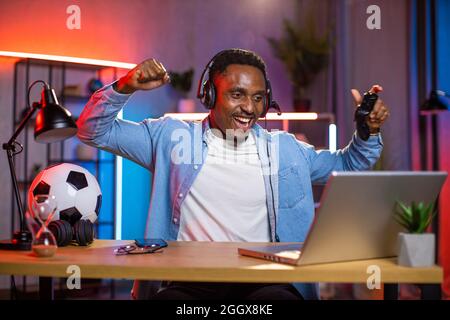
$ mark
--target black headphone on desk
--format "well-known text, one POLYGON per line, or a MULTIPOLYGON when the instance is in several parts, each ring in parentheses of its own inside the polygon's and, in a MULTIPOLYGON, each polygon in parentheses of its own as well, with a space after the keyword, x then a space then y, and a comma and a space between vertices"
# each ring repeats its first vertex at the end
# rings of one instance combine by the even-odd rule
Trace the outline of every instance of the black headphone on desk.
POLYGON ((84 246, 88 245, 93 242, 94 238, 94 224, 89 220, 79 220, 72 225, 71 223, 65 220, 56 220, 49 223, 48 227, 55 237, 59 247, 68 245, 74 240, 79 246, 84 246))
MULTIPOLYGON (((198 85, 197 96, 205 107, 210 110, 214 108, 216 100, 216 90, 213 81, 209 77, 210 70, 214 63, 217 57, 226 52, 230 50, 228 49, 219 52, 209 61, 202 73, 198 85), (204 79, 207 72, 208 74, 208 79, 204 79)), ((265 85, 266 87, 264 108, 263 112, 259 117, 265 117, 269 109, 272 108, 276 110, 279 115, 281 114, 281 110, 277 102, 272 99, 272 90, 270 82, 264 70, 265 85)), ((239 49, 243 51, 250 52, 245 50, 239 49)))

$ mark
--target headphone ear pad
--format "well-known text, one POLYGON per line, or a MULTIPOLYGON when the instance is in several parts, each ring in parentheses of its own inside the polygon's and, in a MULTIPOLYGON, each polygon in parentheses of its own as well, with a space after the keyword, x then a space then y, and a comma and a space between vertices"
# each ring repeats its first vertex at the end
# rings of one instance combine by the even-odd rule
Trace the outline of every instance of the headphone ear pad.
POLYGON ((48 226, 49 230, 52 232, 55 237, 58 246, 61 247, 66 246, 72 241, 73 237, 73 233, 72 228, 69 222, 64 220, 55 220, 57 221, 52 221, 48 226))
POLYGON ((203 85, 203 96, 201 101, 207 109, 211 109, 214 107, 215 101, 215 91, 214 87, 209 80, 206 80, 203 85))
POLYGON ((273 101, 272 96, 272 90, 270 81, 267 78, 266 80, 266 92, 264 98, 264 109, 260 117, 263 118, 265 117, 270 108, 272 108, 273 101))
POLYGON ((210 83, 209 90, 209 94, 210 98, 209 105, 210 106, 209 109, 213 109, 215 104, 216 96, 215 88, 214 84, 210 83))
POLYGON ((74 231, 74 236, 77 243, 81 246, 85 246, 93 242, 94 234, 94 230, 92 222, 88 220, 79 220, 79 221, 75 223, 73 227, 74 231))

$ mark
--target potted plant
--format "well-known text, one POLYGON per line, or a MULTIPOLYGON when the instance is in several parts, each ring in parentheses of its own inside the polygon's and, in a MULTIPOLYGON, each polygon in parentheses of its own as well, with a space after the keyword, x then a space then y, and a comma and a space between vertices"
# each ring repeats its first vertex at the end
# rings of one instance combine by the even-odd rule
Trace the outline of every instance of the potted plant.
POLYGON ((318 35, 312 15, 310 13, 304 28, 297 28, 293 23, 286 19, 283 21, 284 27, 284 34, 281 39, 267 38, 268 42, 275 56, 282 61, 285 66, 294 89, 293 96, 294 109, 298 112, 306 112, 310 110, 311 101, 305 97, 305 90, 314 80, 317 74, 327 66, 332 45, 332 41, 330 37, 330 27, 322 36, 318 35))
POLYGON ((398 238, 398 264, 403 266, 414 267, 425 267, 435 265, 435 235, 432 233, 425 233, 436 213, 434 209, 434 203, 427 204, 423 202, 416 203, 412 202, 409 206, 401 202, 397 201, 398 206, 395 215, 396 221, 407 230, 408 233, 400 232, 398 238))
POLYGON ((180 97, 178 104, 178 112, 195 112, 195 101, 192 99, 188 99, 187 96, 192 86, 192 82, 194 73, 194 69, 190 68, 184 72, 172 72, 174 71, 169 72, 171 81, 169 82, 175 90, 179 93, 180 97))

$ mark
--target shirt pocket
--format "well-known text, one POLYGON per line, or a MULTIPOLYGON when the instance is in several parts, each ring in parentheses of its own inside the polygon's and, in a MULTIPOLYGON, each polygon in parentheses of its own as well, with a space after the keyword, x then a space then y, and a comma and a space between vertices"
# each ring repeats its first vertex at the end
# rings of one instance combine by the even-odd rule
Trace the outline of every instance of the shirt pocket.
POLYGON ((279 194, 279 209, 285 209, 292 208, 298 205, 298 204, 305 196, 305 190, 300 166, 296 165, 295 166, 291 166, 280 171, 279 176, 279 182, 278 186, 279 194))

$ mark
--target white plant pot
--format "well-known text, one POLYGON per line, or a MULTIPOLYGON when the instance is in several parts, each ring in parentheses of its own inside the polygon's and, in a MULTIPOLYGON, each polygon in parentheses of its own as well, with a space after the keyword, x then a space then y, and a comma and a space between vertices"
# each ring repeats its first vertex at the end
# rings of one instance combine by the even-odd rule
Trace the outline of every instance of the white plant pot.
POLYGON ((183 113, 191 113, 195 112, 195 100, 191 99, 180 99, 178 102, 178 112, 183 113))
POLYGON ((429 267, 435 265, 435 235, 431 233, 420 234, 398 233, 398 264, 402 266, 413 267, 429 267))

